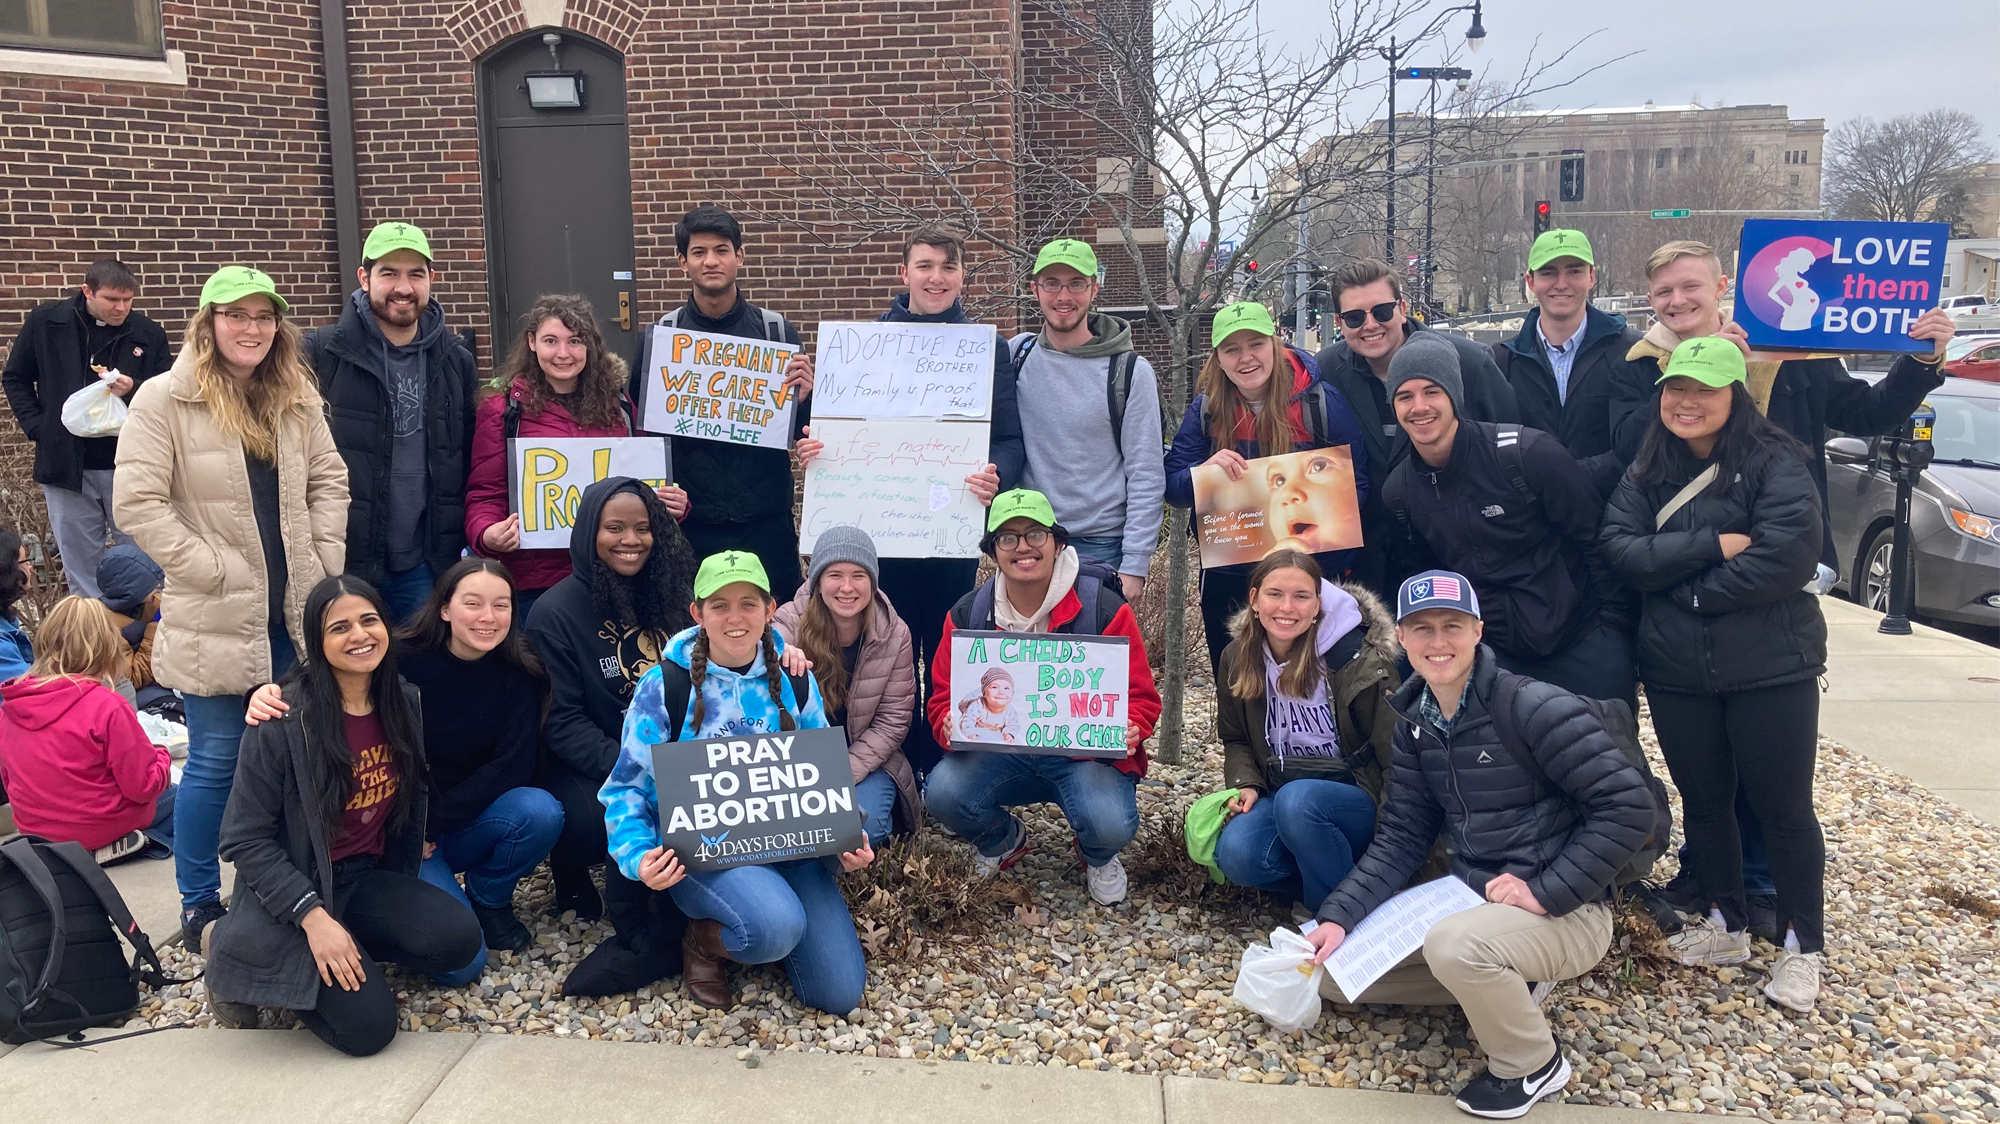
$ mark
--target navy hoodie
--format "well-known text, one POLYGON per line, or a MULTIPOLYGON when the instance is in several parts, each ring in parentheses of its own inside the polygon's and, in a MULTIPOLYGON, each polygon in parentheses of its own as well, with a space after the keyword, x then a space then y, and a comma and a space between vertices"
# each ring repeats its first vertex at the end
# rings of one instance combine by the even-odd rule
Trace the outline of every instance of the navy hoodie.
MULTIPOLYGON (((1017 400, 1016 374, 1005 338, 996 332, 994 354, 989 445, 989 461, 996 466, 1001 492, 1018 488, 1026 462, 1017 400)), ((909 308, 909 295, 906 291, 895 297, 889 310, 879 317, 879 321, 892 322, 963 324, 974 323, 965 312, 962 302, 956 300, 948 310, 938 314, 916 314, 909 308)))

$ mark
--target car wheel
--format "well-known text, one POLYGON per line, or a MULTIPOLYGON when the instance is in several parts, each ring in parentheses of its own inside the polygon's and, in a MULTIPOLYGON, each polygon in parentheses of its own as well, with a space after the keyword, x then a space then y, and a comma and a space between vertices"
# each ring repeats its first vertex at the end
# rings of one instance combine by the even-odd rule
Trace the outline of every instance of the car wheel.
POLYGON ((1889 610, 1891 563, 1893 547, 1893 527, 1885 527, 1877 532, 1861 556, 1862 586, 1861 590, 1863 604, 1871 610, 1887 614, 1889 610))

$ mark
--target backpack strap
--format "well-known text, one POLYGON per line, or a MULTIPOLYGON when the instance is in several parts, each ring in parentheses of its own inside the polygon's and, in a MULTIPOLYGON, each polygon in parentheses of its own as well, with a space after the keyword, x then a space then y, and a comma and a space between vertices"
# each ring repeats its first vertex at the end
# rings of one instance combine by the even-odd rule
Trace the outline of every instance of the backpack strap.
POLYGON ((1400 465, 1389 473, 1381 488, 1381 497, 1384 504, 1394 515, 1402 533, 1406 539, 1414 537, 1410 514, 1404 495, 1405 473, 1400 465))
POLYGON ((1012 358, 1017 373, 1036 346, 1038 339, 1038 333, 1030 333, 1013 353, 1012 358))
POLYGON ((786 342, 786 321, 782 315, 768 309, 762 309, 762 314, 766 336, 769 341, 782 343, 786 342))
POLYGON ((138 979, 156 990, 170 983, 191 983, 201 975, 179 980, 168 979, 148 937, 137 925, 120 893, 91 855, 74 841, 46 845, 46 849, 64 862, 89 888, 117 931, 134 948, 136 955, 133 972, 138 979))
POLYGON ((505 400, 503 411, 503 440, 511 441, 517 438, 522 409, 519 401, 512 396, 510 389, 505 400))
POLYGON ((996 582, 990 580, 980 584, 974 593, 969 612, 969 618, 965 625, 959 626, 954 622, 954 629, 962 627, 977 630, 989 629, 994 626, 988 623, 993 620, 996 582))
POLYGON ((1656 514, 1655 523, 1656 530, 1663 529, 1672 516, 1710 485, 1717 477, 1720 467, 1716 464, 1711 464, 1691 480, 1662 506, 1656 514))
POLYGON ((1521 431, 1517 428, 1501 428, 1496 431, 1496 455, 1511 485, 1519 495, 1534 502, 1538 499, 1525 480, 1522 452, 1520 447, 1521 431))
POLYGON ((668 741, 679 740, 685 723, 691 697, 692 685, 691 675, 687 669, 670 659, 662 659, 658 665, 661 669, 663 700, 670 722, 668 741))
POLYGON ((1489 709, 1489 715, 1502 746, 1531 777, 1542 790, 1554 790, 1568 800, 1568 794, 1553 783, 1539 762, 1527 747, 1515 723, 1514 704, 1524 677, 1503 671, 1497 678, 1493 702, 1489 709))
POLYGON ((40 976, 32 991, 25 995, 18 995, 20 1019, 25 1023, 27 1016, 44 1002, 61 970, 67 944, 67 920, 65 908, 52 876, 29 837, 17 836, 0 845, 0 856, 17 868, 42 902, 49 915, 50 933, 48 947, 40 976))
POLYGON ((1300 399, 1300 412, 1306 431, 1305 437, 1311 448, 1324 448, 1330 445, 1327 411, 1327 387, 1325 383, 1316 381, 1300 399))
POLYGON ((805 674, 794 676, 787 673, 786 677, 791 686, 795 705, 794 717, 803 710, 804 705, 811 695, 810 672, 805 674))
POLYGON ((1108 412, 1114 444, 1122 459, 1122 426, 1126 413, 1137 356, 1136 352, 1128 350, 1112 356, 1108 362, 1106 387, 1108 412))
POLYGON ((678 327, 678 322, 682 308, 677 307, 661 316, 657 322, 658 325, 673 328, 678 327))

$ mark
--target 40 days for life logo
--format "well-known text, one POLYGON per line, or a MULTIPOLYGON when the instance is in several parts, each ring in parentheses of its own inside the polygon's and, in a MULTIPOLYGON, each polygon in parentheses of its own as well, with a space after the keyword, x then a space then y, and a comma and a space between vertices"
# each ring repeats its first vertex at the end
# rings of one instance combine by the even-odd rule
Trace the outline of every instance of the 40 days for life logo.
POLYGON ((1816 350, 1929 352, 1933 345, 1910 337, 1907 330, 1925 311, 1937 305, 1949 229, 1946 224, 1751 219, 1744 222, 1737 287, 1738 320, 1744 327, 1752 346, 1816 350))

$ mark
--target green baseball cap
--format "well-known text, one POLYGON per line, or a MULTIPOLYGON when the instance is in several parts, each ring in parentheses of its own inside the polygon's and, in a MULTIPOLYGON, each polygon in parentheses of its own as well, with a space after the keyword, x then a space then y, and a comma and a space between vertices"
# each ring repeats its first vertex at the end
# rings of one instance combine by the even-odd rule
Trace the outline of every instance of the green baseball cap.
POLYGON ((1058 521, 1048 498, 1042 492, 1025 489, 1015 489, 996 496, 990 508, 987 523, 987 531, 996 531, 1008 521, 1018 517, 1025 517, 1045 527, 1054 527, 1058 521))
POLYGON ((1096 279, 1100 273, 1100 265, 1093 249, 1088 243, 1074 239, 1058 239, 1047 244, 1038 253, 1032 273, 1037 276, 1052 265, 1067 265, 1086 277, 1096 279))
POLYGON ((1657 382, 1662 382, 1672 376, 1686 376, 1712 387, 1725 387, 1734 382, 1746 382, 1746 364, 1742 350, 1730 340, 1710 337, 1685 340, 1675 348, 1657 382))
POLYGON ((748 582, 769 594, 770 586, 766 571, 758 556, 752 553, 732 550, 709 556, 702 561, 695 579, 693 591, 697 600, 705 599, 723 587, 736 582, 748 582))
POLYGON ((279 294, 272 279, 263 271, 247 266, 232 265, 219 268, 205 283, 200 298, 200 306, 224 305, 254 294, 263 294, 270 298, 280 313, 288 312, 289 305, 279 294))
POLYGON ((374 262, 394 251, 407 249, 417 252, 429 262, 433 257, 428 238, 420 228, 408 223, 391 221, 378 224, 372 229, 364 244, 362 255, 363 261, 374 262))
POLYGON ((1246 330, 1253 331, 1265 336, 1277 336, 1277 329, 1269 312, 1260 302, 1244 301, 1227 305, 1216 313, 1212 327, 1212 346, 1219 347, 1227 337, 1238 331, 1246 330))
POLYGON ((1586 235, 1581 231, 1570 229, 1551 229, 1538 236, 1533 243, 1528 258, 1528 270, 1532 272, 1557 259, 1565 257, 1575 258, 1588 265, 1595 266, 1592 248, 1586 235))

